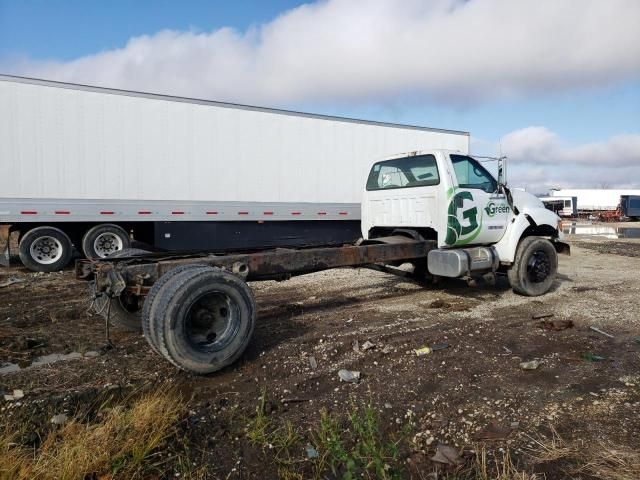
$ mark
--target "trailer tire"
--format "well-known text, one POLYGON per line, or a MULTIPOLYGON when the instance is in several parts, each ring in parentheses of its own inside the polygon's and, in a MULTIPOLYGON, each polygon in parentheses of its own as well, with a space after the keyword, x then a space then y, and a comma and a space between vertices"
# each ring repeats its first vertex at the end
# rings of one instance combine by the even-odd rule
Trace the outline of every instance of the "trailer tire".
POLYGON ((119 251, 125 250, 130 248, 130 241, 128 233, 120 226, 113 224, 100 224, 89 229, 83 236, 81 244, 84 255, 88 258, 104 258, 108 256, 112 256, 119 251))
POLYGON ((514 292, 527 296, 537 296, 542 295, 549 291, 555 280, 557 271, 557 251, 548 239, 532 236, 523 239, 518 245, 514 262, 508 271, 508 278, 514 292))
POLYGON ((154 324, 159 349, 165 358, 181 369, 196 374, 211 374, 235 362, 243 353, 250 341, 255 326, 256 312, 255 300, 251 289, 242 279, 233 274, 214 267, 194 267, 173 276, 158 293, 153 302, 151 320, 154 324))
MULTIPOLYGON (((105 295, 95 297, 95 284, 91 282, 90 286, 92 298, 94 296, 94 309, 102 316, 106 318, 108 314, 110 323, 114 325, 130 331, 140 332, 141 328, 141 321, 142 309, 140 297, 124 293, 120 296, 116 298, 110 298, 105 295), (107 305, 110 301, 111 305, 107 305)), ((151 253, 145 250, 133 248, 129 248, 118 251, 109 258, 132 257, 151 253)))
POLYGON ((158 345, 154 324, 151 320, 154 301, 159 292, 167 283, 171 279, 178 274, 195 267, 210 268, 204 265, 181 265, 170 270, 161 276, 153 285, 149 291, 145 299, 142 311, 142 326, 143 334, 153 351, 159 354, 162 354, 158 345))
POLYGON ((24 266, 30 270, 40 272, 49 272, 58 271, 64 268, 70 261, 73 255, 73 245, 68 235, 58 228, 47 226, 42 226, 31 229, 20 239, 19 246, 19 257, 24 266))

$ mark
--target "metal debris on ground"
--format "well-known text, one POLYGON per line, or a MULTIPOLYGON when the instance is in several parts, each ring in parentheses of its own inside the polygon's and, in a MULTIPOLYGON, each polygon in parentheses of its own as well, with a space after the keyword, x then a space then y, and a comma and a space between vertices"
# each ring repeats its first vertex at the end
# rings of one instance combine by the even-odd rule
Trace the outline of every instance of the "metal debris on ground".
POLYGON ((310 366, 313 370, 317 369, 318 365, 315 356, 314 357, 313 355, 308 357, 309 362, 310 366))
POLYGON ((455 448, 448 445, 442 444, 438 444, 435 455, 431 459, 432 461, 449 465, 461 465, 464 461, 460 455, 459 451, 455 448))
POLYGON ((610 338, 615 338, 614 336, 608 333, 607 333, 600 329, 594 326, 590 326, 590 329, 594 331, 610 338))
POLYGON ((547 330, 555 331, 559 331, 575 327, 574 326, 574 322, 571 320, 542 320, 538 325, 538 327, 547 330))
POLYGON ((536 314, 532 315, 532 319, 536 320, 540 319, 549 318, 554 316, 554 314, 550 314, 544 313, 546 314, 536 314))
POLYGON ((340 380, 349 383, 358 383, 360 379, 360 372, 358 371, 352 371, 344 369, 340 369, 338 373, 340 380))
POLYGON ((414 349, 414 351, 418 357, 425 356, 435 351, 442 350, 448 348, 449 348, 449 344, 444 343, 442 344, 436 344, 432 346, 427 346, 421 347, 417 349, 414 349))
POLYGON ((357 353, 361 353, 360 351, 359 342, 358 340, 354 340, 352 343, 352 347, 353 351, 357 353))
POLYGON ((10 277, 9 279, 1 283, 0 284, 0 288, 8 287, 9 286, 14 284, 19 283, 25 282, 25 280, 17 277, 10 277))
POLYGON ((533 360, 531 361, 523 362, 519 365, 521 369, 526 370, 534 370, 538 368, 540 366, 541 362, 537 360, 533 360))
POLYGON ((606 360, 606 357, 594 354, 591 352, 587 352, 582 354, 582 358, 585 360, 593 362, 602 361, 606 360))

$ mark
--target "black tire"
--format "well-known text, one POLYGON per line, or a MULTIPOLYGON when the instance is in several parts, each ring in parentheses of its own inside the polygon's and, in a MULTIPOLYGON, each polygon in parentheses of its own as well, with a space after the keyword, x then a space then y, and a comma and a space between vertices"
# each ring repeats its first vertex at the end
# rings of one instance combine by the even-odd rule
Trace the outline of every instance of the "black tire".
POLYGON ((55 227, 41 226, 28 231, 21 239, 19 245, 19 257, 24 266, 30 270, 40 272, 48 272, 59 271, 68 265, 73 255, 73 246, 69 237, 61 230, 55 227))
POLYGON ((178 274, 195 267, 210 268, 206 266, 190 265, 181 265, 170 270, 160 277, 153 285, 149 291, 145 299, 142 311, 141 320, 143 333, 152 350, 159 354, 161 354, 155 334, 155 329, 154 324, 151 320, 154 301, 159 292, 167 283, 171 279, 178 274))
MULTIPOLYGON (((143 297, 134 296, 123 291, 122 295, 116 298, 110 298, 105 295, 98 296, 94 300, 94 308, 100 315, 106 318, 108 316, 111 324, 126 329, 126 330, 139 332, 141 329, 141 318, 143 306, 143 297), (109 307, 108 303, 112 304, 109 307)), ((109 258, 129 257, 133 257, 150 253, 146 250, 131 248, 118 251, 109 258)), ((95 296, 95 284, 91 282, 90 287, 92 296, 95 296)))
POLYGON ((197 374, 207 374, 215 372, 235 362, 242 354, 249 343, 255 326, 256 306, 252 291, 244 281, 234 274, 211 267, 193 267, 175 275, 160 289, 153 302, 151 320, 154 324, 157 347, 165 358, 178 367, 186 371, 197 374))
POLYGON ((549 240, 538 237, 526 237, 518 245, 514 262, 508 271, 508 276, 512 289, 517 293, 527 296, 538 296, 547 293, 555 281, 558 263, 556 250, 549 240))
POLYGON ((128 233, 120 226, 113 224, 101 224, 93 227, 87 231, 83 237, 81 244, 84 255, 88 258, 104 258, 108 256, 112 256, 119 251, 125 250, 130 248, 130 239, 128 233))

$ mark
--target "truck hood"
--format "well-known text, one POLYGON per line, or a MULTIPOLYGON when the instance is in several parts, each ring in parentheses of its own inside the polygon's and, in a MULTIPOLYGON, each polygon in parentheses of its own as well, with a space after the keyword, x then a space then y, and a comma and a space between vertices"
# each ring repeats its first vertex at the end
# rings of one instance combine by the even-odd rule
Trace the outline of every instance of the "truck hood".
POLYGON ((510 190, 513 200, 515 206, 520 210, 535 208, 545 208, 543 202, 537 197, 527 192, 522 190, 510 190))

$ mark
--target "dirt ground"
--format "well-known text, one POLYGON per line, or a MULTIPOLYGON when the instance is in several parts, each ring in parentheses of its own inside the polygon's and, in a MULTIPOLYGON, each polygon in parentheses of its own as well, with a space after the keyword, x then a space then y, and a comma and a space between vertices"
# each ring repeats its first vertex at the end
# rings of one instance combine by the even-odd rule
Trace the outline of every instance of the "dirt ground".
MULTIPOLYGON (((262 394, 268 398, 266 411, 273 423, 291 422, 300 436, 300 444, 293 447, 300 479, 313 476, 305 446, 314 444, 310 433, 319 422, 322 408, 339 416, 358 405, 370 403, 380 415, 380 430, 392 432, 407 428, 407 441, 399 454, 400 477, 435 478, 432 457, 438 443, 471 450, 483 445, 491 452, 508 450, 520 467, 543 478, 598 478, 598 474, 576 473, 560 458, 533 463, 530 453, 542 439, 560 438, 585 445, 606 444, 640 450, 640 240, 571 236, 572 256, 561 256, 558 280, 550 294, 533 299, 513 294, 505 277, 494 286, 484 283, 471 288, 457 279, 430 286, 364 269, 341 269, 296 278, 283 283, 267 282, 253 284, 260 312, 253 342, 238 363, 214 376, 198 377, 180 372, 152 352, 142 335, 112 328, 111 335, 115 348, 105 349, 105 329, 101 317, 91 313, 86 284, 75 280, 72 271, 38 275, 17 267, 0 269, 0 285, 13 278, 21 281, 0 288, 0 395, 22 390, 25 397, 0 400, 2 423, 17 420, 28 425, 21 442, 36 445, 51 426, 50 417, 61 412, 73 417, 107 390, 130 391, 147 384, 174 385, 188 406, 177 440, 158 455, 181 451, 204 478, 275 478, 283 475, 273 451, 247 440, 247 421, 254 416, 262 394), (361 372, 359 384, 341 382, 337 374, 341 368, 361 372), (447 343, 448 347, 418 358, 413 349, 447 343), (37 358, 48 355, 59 362, 38 364, 37 358), (523 370, 521 362, 539 362, 536 369, 523 370), (571 320, 572 326, 561 330, 563 320, 571 320), (593 325, 612 337, 590 329, 593 325), (375 346, 365 349, 367 340, 375 346)), ((183 467, 169 463, 164 474, 171 479, 184 474, 183 467)))

